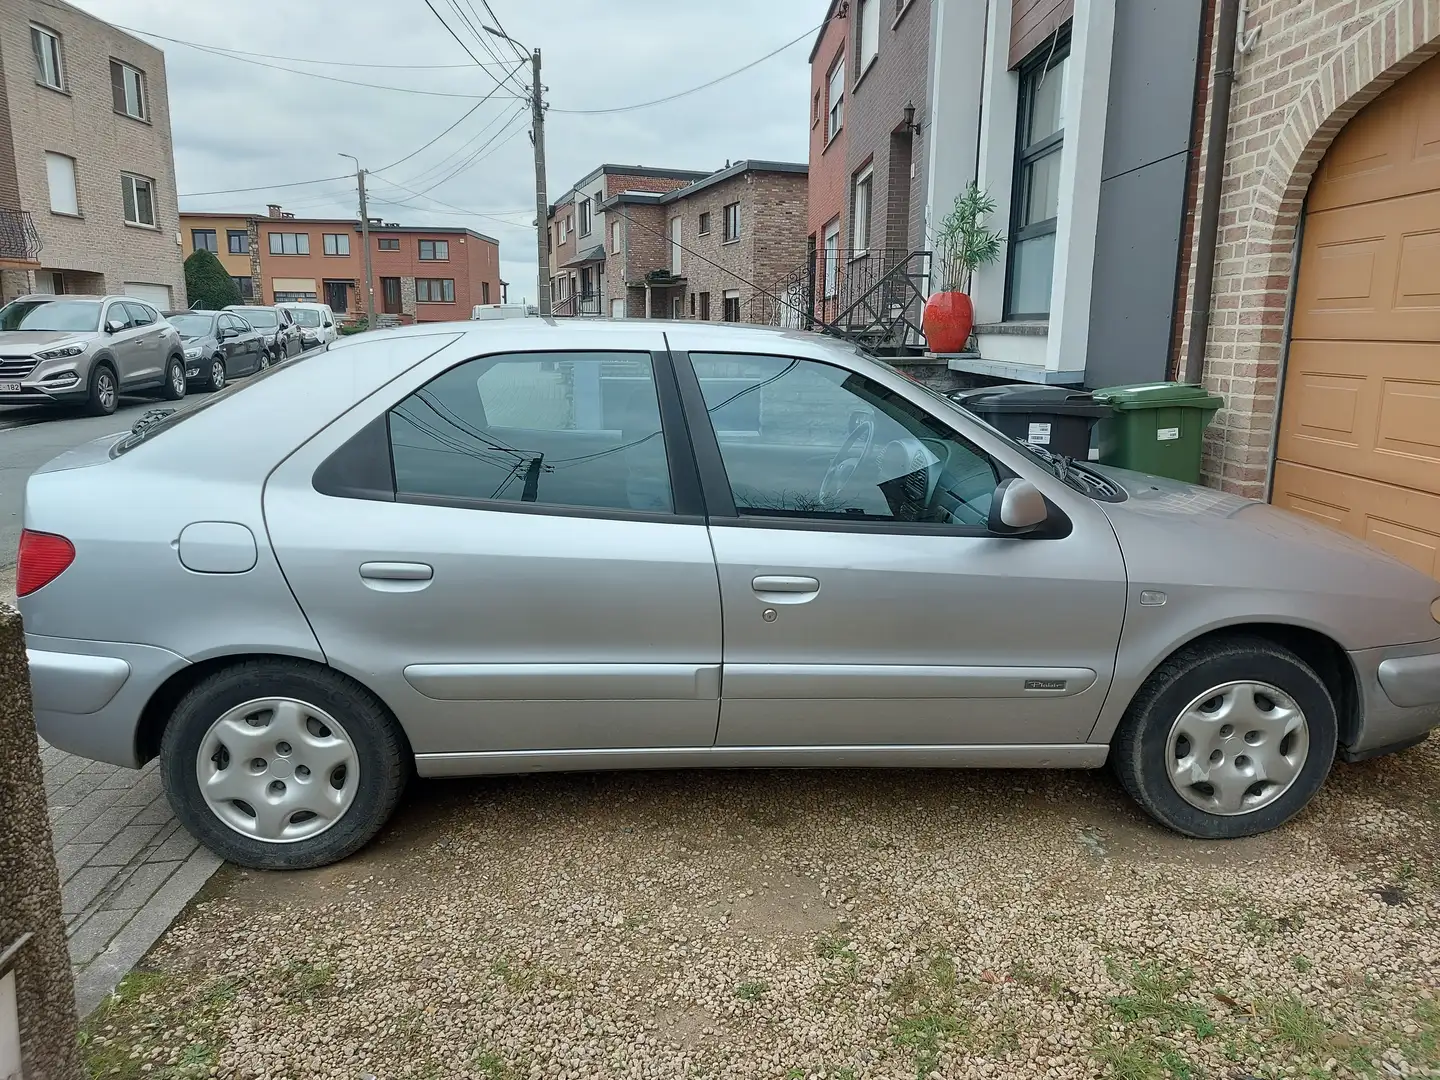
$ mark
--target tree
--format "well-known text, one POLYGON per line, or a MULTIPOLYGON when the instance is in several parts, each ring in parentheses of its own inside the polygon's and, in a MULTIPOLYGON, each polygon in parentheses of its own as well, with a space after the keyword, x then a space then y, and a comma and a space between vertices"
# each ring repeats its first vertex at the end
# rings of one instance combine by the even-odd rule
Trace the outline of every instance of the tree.
POLYGON ((235 283, 214 253, 204 249, 198 249, 185 260, 184 267, 187 292, 192 308, 202 310, 220 310, 227 306, 241 303, 240 293, 235 283))

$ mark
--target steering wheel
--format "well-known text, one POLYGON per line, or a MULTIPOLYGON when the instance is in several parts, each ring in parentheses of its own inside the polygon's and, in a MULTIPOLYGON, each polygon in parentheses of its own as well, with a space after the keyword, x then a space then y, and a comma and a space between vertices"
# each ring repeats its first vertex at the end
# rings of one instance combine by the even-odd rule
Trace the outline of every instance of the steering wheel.
POLYGON ((865 417, 859 420, 829 464, 820 487, 819 496, 822 506, 829 506, 838 500, 870 451, 874 440, 875 428, 873 419, 865 417))

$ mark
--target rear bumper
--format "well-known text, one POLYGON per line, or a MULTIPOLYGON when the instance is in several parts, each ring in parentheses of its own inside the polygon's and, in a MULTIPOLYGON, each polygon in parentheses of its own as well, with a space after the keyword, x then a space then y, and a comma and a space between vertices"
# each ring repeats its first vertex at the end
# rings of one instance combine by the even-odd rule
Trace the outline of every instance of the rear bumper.
POLYGON ((1344 749, 1347 757, 1364 757, 1390 749, 1401 749, 1425 738, 1431 730, 1440 727, 1440 641, 1349 652, 1357 676, 1360 693, 1361 718, 1355 737, 1344 749))
POLYGON ((80 756, 132 768, 143 765, 137 752, 137 735, 141 713, 157 689, 173 675, 190 665, 183 657, 164 649, 142 645, 26 635, 37 731, 47 743, 80 756))

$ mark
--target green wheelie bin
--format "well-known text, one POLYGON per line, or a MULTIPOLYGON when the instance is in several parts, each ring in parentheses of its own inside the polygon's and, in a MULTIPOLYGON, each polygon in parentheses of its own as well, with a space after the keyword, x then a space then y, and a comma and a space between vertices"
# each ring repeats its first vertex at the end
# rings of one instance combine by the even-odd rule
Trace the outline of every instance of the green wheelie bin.
POLYGON ((1195 384, 1164 382, 1110 387, 1092 391, 1095 402, 1110 405, 1113 414, 1102 420, 1097 431, 1100 463, 1199 484, 1203 446, 1203 433, 1224 400, 1195 384))

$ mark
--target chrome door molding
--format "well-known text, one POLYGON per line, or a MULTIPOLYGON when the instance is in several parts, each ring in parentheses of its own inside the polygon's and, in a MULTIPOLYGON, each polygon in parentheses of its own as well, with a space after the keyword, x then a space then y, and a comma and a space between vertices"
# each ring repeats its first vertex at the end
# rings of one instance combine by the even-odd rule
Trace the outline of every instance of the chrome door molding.
POLYGON ((424 777, 453 777, 544 772, 698 768, 795 767, 898 768, 1100 768, 1105 764, 1109 750, 1108 744, 1081 744, 983 745, 944 745, 726 746, 685 748, 511 751, 416 754, 417 773, 424 777))
POLYGON ((632 701, 686 700, 717 701, 720 695, 720 664, 562 663, 515 663, 507 664, 411 664, 402 669, 406 682, 430 699, 446 701, 547 701, 623 700, 632 701))
POLYGON ((994 666, 773 664, 733 663, 725 666, 725 699, 864 699, 886 700, 894 698, 1039 698, 1072 697, 1087 690, 1096 683, 1097 673, 1093 669, 1076 667, 1002 667, 994 666), (824 695, 817 697, 817 688, 824 686, 824 695))

